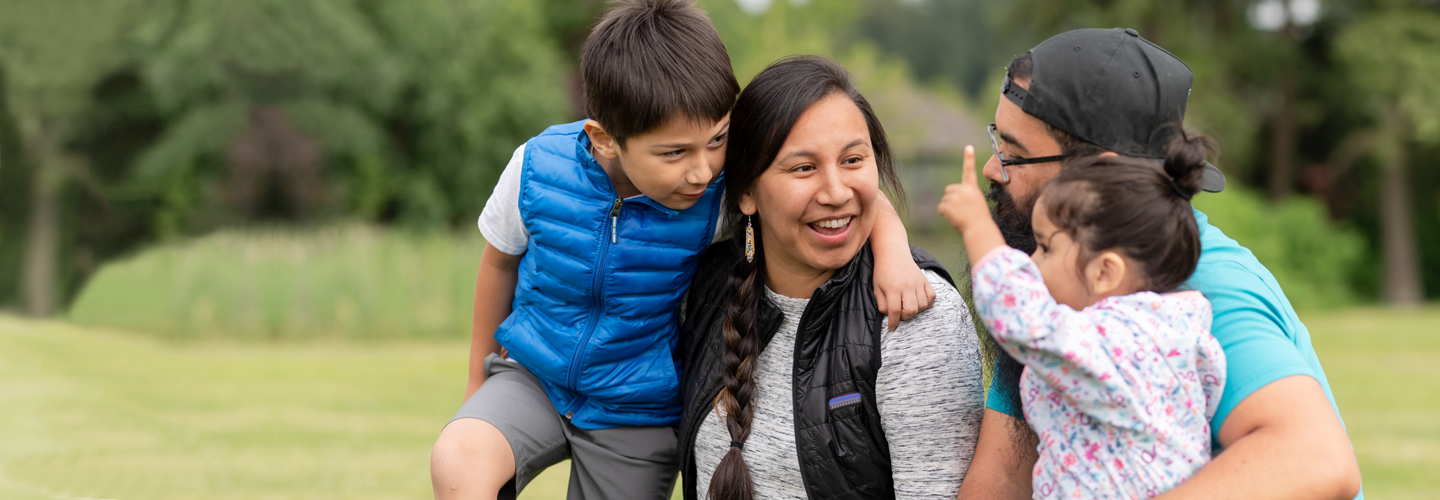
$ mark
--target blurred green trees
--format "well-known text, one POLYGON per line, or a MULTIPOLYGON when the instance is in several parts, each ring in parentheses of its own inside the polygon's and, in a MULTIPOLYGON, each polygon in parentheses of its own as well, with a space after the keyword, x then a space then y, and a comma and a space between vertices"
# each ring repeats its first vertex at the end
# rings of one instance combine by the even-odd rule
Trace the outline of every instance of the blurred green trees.
MULTIPOLYGON (((38 315, 64 306, 99 265, 153 242, 236 225, 318 223, 357 219, 414 228, 470 228, 512 149, 547 126, 579 118, 578 50, 603 0, 119 0, 103 2, 8 0, 0 2, 0 238, 0 309, 25 306, 38 315)), ((721 32, 742 83, 774 59, 797 52, 837 57, 853 71, 894 137, 912 199, 911 222, 922 232, 934 225, 930 187, 949 180, 955 149, 966 143, 985 144, 982 129, 996 102, 995 87, 1009 59, 1059 31, 1082 27, 1129 26, 1186 60, 1196 74, 1188 125, 1220 139, 1224 152, 1218 163, 1234 185, 1265 193, 1266 203, 1241 195, 1233 225, 1265 228, 1257 219, 1306 220, 1300 247, 1334 240, 1339 253, 1271 252, 1264 262, 1304 280, 1341 281, 1349 291, 1320 294, 1408 302, 1440 291, 1440 138, 1436 91, 1440 22, 1434 0, 1187 0, 1182 2, 1054 0, 903 0, 757 1, 699 0, 721 32), (1312 219, 1319 206, 1330 222, 1312 219)), ((1209 210, 1224 211, 1229 197, 1218 197, 1209 210)))
MULTIPOLYGON (((532 3, 509 0, 428 0, 409 2, 361 2, 345 0, 231 2, 212 0, 176 3, 176 28, 156 40, 155 49, 143 59, 146 82, 164 111, 176 115, 163 138, 136 160, 136 178, 170 177, 170 182, 184 182, 194 169, 223 163, 227 171, 222 182, 232 207, 166 205, 171 212, 215 211, 254 219, 278 208, 282 217, 303 219, 315 212, 394 218, 425 227, 454 223, 477 212, 511 150, 547 125, 570 118, 571 107, 559 47, 544 31, 540 9, 532 3), (250 199, 266 188, 267 176, 289 176, 277 184, 293 187, 282 200, 250 199), (321 150, 304 167, 306 140, 321 150), (298 178, 304 170, 324 181, 298 178), (283 207, 263 206, 270 201, 285 202, 283 207)), ((160 225, 160 231, 190 232, 207 225, 202 221, 180 229, 160 225)))
POLYGON ((560 44, 547 29, 543 3, 512 0, 429 0, 394 2, 374 0, 362 4, 397 57, 409 64, 399 104, 385 119, 394 149, 388 160, 402 180, 381 198, 392 200, 403 223, 432 226, 473 222, 514 149, 549 125, 576 119, 574 87, 560 44))
POLYGON ((1380 248, 1384 264, 1384 299, 1391 303, 1414 304, 1423 300, 1422 274, 1409 175, 1412 161, 1418 160, 1434 170, 1436 158, 1416 158, 1410 153, 1412 143, 1440 144, 1440 16, 1432 12, 1399 9, 1368 15, 1343 31, 1335 44, 1338 54, 1356 88, 1363 91, 1357 98, 1366 106, 1372 125, 1351 131, 1351 144, 1370 153, 1379 163, 1381 234, 1380 248))
POLYGON ((548 125, 574 119, 573 88, 562 48, 546 24, 544 5, 522 0, 423 0, 400 2, 345 0, 284 1, 164 0, 104 3, 20 0, 0 3, 0 50, 7 109, 0 123, 0 305, 22 303, 33 314, 45 315, 69 300, 99 263, 147 242, 249 221, 304 221, 354 217, 432 228, 458 224, 477 215, 510 151, 548 125))
MULTIPOLYGON (((1076 28, 1130 27, 1185 60, 1196 74, 1186 125, 1218 138, 1224 152, 1218 163, 1233 185, 1250 186, 1266 192, 1272 203, 1258 206, 1254 216, 1284 218, 1288 198, 1297 193, 1321 201, 1335 225, 1359 229, 1367 244, 1346 275, 1358 295, 1407 305, 1440 293, 1440 168, 1440 144, 1433 138, 1439 113, 1434 106, 1440 65, 1440 3, 1424 0, 1194 0, 1167 2, 1140 0, 1015 0, 989 3, 970 0, 876 1, 889 7, 874 11, 869 22, 885 47, 917 68, 935 68, 936 77, 977 91, 977 101, 994 103, 993 87, 1008 60, 1053 34, 1076 28), (957 44, 969 42, 987 58, 969 63, 977 55, 957 44), (971 79, 981 73, 992 75, 976 86, 971 79), (990 67, 989 73, 957 68, 990 67), (990 40, 974 39, 981 32, 990 40)), ((1263 262, 1274 267, 1306 267, 1305 255, 1278 254, 1263 262)))
POLYGON ((319 0, 311 2, 198 0, 190 2, 168 2, 150 12, 161 29, 143 30, 147 49, 137 60, 144 83, 168 123, 160 137, 134 160, 133 181, 152 184, 162 193, 179 193, 162 197, 155 230, 162 236, 181 234, 206 223, 197 216, 255 218, 277 212, 303 219, 331 202, 336 195, 321 178, 327 166, 348 183, 351 206, 364 204, 367 187, 381 183, 378 172, 366 172, 363 160, 381 155, 387 146, 380 120, 394 105, 403 78, 400 62, 353 3, 343 1, 319 0), (190 196, 192 189, 206 190, 208 197, 190 196))
POLYGON ((17 0, 0 3, 0 64, 4 64, 4 98, 13 142, 21 153, 8 155, 0 173, 0 185, 8 201, 1 242, 8 249, 3 253, 19 263, 21 288, 26 296, 26 311, 33 315, 48 315, 57 307, 60 259, 65 243, 62 203, 72 180, 90 181, 85 158, 69 150, 89 100, 90 89, 124 60, 120 42, 128 23, 140 15, 138 2, 107 2, 98 5, 79 0, 17 0))

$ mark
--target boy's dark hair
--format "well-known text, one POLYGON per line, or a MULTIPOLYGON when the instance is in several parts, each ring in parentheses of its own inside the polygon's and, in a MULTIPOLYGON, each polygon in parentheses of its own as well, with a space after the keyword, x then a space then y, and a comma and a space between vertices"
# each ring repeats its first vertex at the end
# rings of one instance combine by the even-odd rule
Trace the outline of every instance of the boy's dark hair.
POLYGON ((1169 147, 1162 170, 1151 160, 1119 156, 1090 156, 1068 163, 1042 191, 1046 214, 1055 225, 1081 245, 1081 263, 1106 250, 1117 250, 1138 264, 1147 291, 1162 293, 1173 291, 1186 281, 1196 269, 1201 252, 1200 235, 1189 199, 1200 190, 1206 157, 1213 148, 1213 141, 1206 136, 1189 134, 1182 129, 1169 147))
POLYGON ((597 121, 622 148, 628 138, 650 131, 679 116, 696 121, 718 121, 730 111, 740 90, 724 45, 705 13, 688 0, 620 0, 597 23, 582 47, 580 66, 583 81, 585 110, 589 118, 597 121))

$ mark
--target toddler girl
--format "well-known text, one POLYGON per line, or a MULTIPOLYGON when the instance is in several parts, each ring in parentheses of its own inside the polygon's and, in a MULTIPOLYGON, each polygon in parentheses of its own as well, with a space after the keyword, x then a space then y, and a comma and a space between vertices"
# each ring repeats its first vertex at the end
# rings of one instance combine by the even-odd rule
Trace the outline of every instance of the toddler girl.
POLYGON ((1198 189, 1209 139, 1182 134, 1170 147, 1162 169, 1155 161, 1114 156, 1092 157, 1069 162, 1039 194, 1031 219, 1038 248, 1032 256, 1006 246, 975 180, 973 148, 966 148, 964 183, 949 186, 939 211, 964 238, 973 271, 974 302, 992 335, 1009 354, 1027 367, 1020 381, 1025 418, 1039 435, 1039 458, 1033 471, 1034 498, 1151 498, 1178 485, 1210 460, 1210 423, 1223 389, 1225 370, 1223 351, 1209 331, 1212 317, 1209 301, 1197 291, 1177 291, 1196 267, 1201 252, 1199 234, 1189 200, 1198 189))

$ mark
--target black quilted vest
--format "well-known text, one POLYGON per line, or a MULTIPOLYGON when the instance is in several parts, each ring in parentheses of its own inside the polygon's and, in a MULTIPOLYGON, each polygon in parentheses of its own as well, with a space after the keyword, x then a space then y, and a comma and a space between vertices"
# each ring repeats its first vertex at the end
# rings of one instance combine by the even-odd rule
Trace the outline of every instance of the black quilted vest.
MULTIPOLYGON (((876 405, 876 376, 881 365, 880 348, 883 315, 876 308, 872 282, 873 256, 868 243, 851 261, 815 291, 801 317, 795 346, 793 391, 795 432, 802 477, 809 498, 817 500, 894 498, 889 450, 876 405)), ((683 410, 679 433, 685 500, 697 499, 694 439, 702 421, 713 411, 715 399, 723 385, 723 337, 721 333, 728 277, 735 262, 743 257, 734 244, 721 243, 711 246, 704 255, 683 306, 678 354, 683 365, 682 395, 683 410)), ((782 323, 782 313, 771 302, 762 299, 758 319, 762 351, 782 323)), ((917 247, 911 247, 914 259, 921 268, 935 272, 954 284, 947 271, 932 257, 917 247)))

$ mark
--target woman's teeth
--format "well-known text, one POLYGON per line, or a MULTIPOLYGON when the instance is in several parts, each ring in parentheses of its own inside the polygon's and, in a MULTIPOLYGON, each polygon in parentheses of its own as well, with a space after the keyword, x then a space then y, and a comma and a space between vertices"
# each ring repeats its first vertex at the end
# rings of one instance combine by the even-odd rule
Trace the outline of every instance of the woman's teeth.
POLYGON ((852 217, 845 217, 843 218, 818 221, 812 224, 819 228, 836 229, 845 227, 850 221, 852 217))

